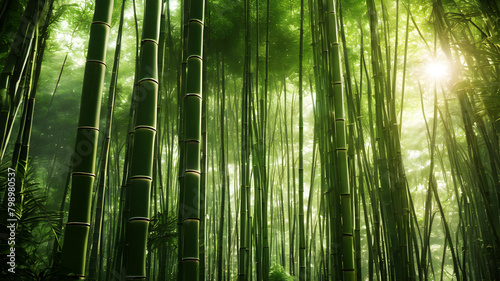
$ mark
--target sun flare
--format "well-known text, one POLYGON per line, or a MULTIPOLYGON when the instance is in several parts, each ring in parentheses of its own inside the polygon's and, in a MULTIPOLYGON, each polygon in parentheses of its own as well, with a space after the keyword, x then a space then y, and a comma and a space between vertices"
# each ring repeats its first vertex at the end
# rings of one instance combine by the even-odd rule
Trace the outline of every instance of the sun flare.
POLYGON ((447 65, 445 63, 441 62, 431 62, 426 65, 425 70, 426 74, 430 77, 435 79, 439 79, 444 77, 448 75, 449 73, 449 69, 447 65))

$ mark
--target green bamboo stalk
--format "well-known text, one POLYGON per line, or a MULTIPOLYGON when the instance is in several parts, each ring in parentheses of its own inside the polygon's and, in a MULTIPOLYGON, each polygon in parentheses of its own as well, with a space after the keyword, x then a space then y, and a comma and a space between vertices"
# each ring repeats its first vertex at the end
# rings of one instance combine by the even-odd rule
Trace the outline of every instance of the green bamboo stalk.
POLYGON ((155 137, 156 135, 157 113, 158 79, 158 47, 161 6, 161 0, 150 0, 145 2, 143 29, 141 44, 140 67, 137 92, 135 96, 137 104, 130 172, 130 209, 127 220, 126 234, 128 243, 126 265, 126 278, 146 279, 146 254, 150 209, 150 201, 155 137))
POLYGON ((183 224, 184 187, 185 155, 184 106, 184 97, 186 93, 186 82, 187 54, 188 34, 189 18, 190 0, 189 0, 182 3, 181 8, 181 46, 182 51, 179 55, 181 64, 178 74, 177 81, 178 96, 177 98, 179 110, 178 111, 179 115, 177 119, 179 151, 178 164, 179 201, 178 204, 178 247, 177 256, 178 260, 177 275, 177 280, 180 281, 183 277, 183 264, 182 260, 184 239, 182 223, 183 224))
MULTIPOLYGON (((231 253, 232 243, 231 236, 232 238, 231 229, 231 191, 230 186, 227 190, 227 197, 228 204, 227 217, 228 217, 227 228, 227 276, 226 280, 231 280, 231 253)), ((230 181, 230 177, 231 176, 227 175, 227 179, 224 179, 229 183, 230 181)), ((226 139, 228 139, 227 136, 227 128, 226 131, 226 139)), ((228 155, 226 155, 226 158, 229 159, 228 155)), ((228 149, 227 148, 226 153, 228 153, 228 149)), ((226 168, 227 170, 227 165, 226 168)))
POLYGON ((306 248, 305 241, 304 214, 304 158, 303 146, 304 138, 303 109, 303 62, 303 32, 304 10, 304 1, 301 0, 300 16, 299 63, 299 165, 298 169, 299 183, 299 202, 298 206, 299 210, 298 212, 299 218, 299 280, 305 280, 306 274, 306 265, 305 254, 306 248))
MULTIPOLYGON (((208 149, 207 144, 208 138, 207 134, 208 118, 208 111, 207 113, 209 96, 207 94, 203 100, 202 98, 202 133, 202 145, 201 149, 202 153, 201 163, 200 190, 200 234, 199 241, 200 269, 199 267, 200 280, 205 280, 206 278, 207 250, 207 242, 206 219, 208 211, 207 196, 207 188, 208 168, 207 163, 208 149)), ((206 89, 208 86, 207 65, 203 64, 202 83, 202 87, 206 89)), ((204 33, 207 34, 207 42, 211 43, 209 37, 210 34, 208 26, 204 29, 204 33)), ((209 6, 205 5, 205 14, 209 13, 209 6)), ((204 51, 210 47, 206 44, 203 47, 204 51)))
POLYGON ((333 86, 333 96, 335 108, 335 146, 337 165, 336 164, 337 181, 339 189, 341 212, 339 215, 342 217, 342 267, 343 279, 347 281, 351 280, 355 280, 355 274, 353 250, 353 226, 352 203, 349 179, 347 153, 344 104, 342 86, 340 57, 337 28, 337 20, 336 9, 333 1, 327 1, 328 17, 328 24, 329 30, 328 37, 330 49, 329 48, 331 79, 331 83, 333 86))
MULTIPOLYGON (((27 68, 27 72, 24 79, 24 86, 22 87, 24 99, 24 103, 22 116, 16 141, 14 148, 13 153, 11 164, 16 172, 16 179, 18 182, 18 186, 19 190, 22 190, 23 180, 27 169, 26 165, 28 159, 22 153, 22 144, 24 140, 25 131, 27 130, 27 126, 31 126, 31 123, 28 119, 29 112, 34 108, 29 109, 30 102, 32 94, 33 76, 33 72, 35 67, 34 62, 34 58, 36 55, 36 43, 35 46, 29 57, 27 68)), ((7 206, 7 193, 5 191, 3 201, 3 206, 7 206)), ((33 104, 30 105, 33 107, 33 104)))
MULTIPOLYGON (((309 249, 308 257, 306 259, 306 280, 310 280, 312 275, 311 268, 312 255, 313 249, 317 245, 314 242, 314 230, 311 235, 310 230, 312 227, 312 219, 313 221, 312 212, 312 204, 314 192, 316 170, 317 168, 317 153, 318 139, 317 130, 314 130, 313 139, 313 146, 311 171, 310 188, 308 197, 307 212, 307 221, 306 226, 305 237, 310 237, 312 238, 309 244, 307 244, 308 239, 306 239, 306 244, 306 249, 309 249)), ((313 78, 309 77, 309 83, 312 103, 313 111, 313 115, 317 114, 316 113, 316 109, 314 104, 312 79, 313 78)), ((317 204, 319 205, 319 201, 317 204)), ((316 223, 315 226, 316 229, 316 223)))
POLYGON ((126 275, 125 268, 127 261, 127 252, 128 244, 126 240, 127 226, 130 213, 130 191, 131 165, 133 146, 133 141, 134 137, 137 102, 136 96, 138 92, 138 83, 140 75, 140 59, 139 52, 140 42, 137 12, 136 1, 134 0, 132 2, 134 20, 135 38, 135 62, 134 81, 132 91, 132 97, 129 109, 129 120, 127 128, 127 138, 125 144, 125 157, 123 167, 123 172, 121 185, 120 198, 120 221, 118 225, 119 231, 117 231, 117 242, 114 268, 115 272, 120 272, 121 275, 126 275))
POLYGON ((240 214, 239 218, 240 224, 240 237, 238 253, 238 280, 242 281, 247 280, 247 265, 248 255, 247 257, 248 246, 247 242, 248 224, 247 218, 248 216, 247 194, 246 181, 246 145, 247 141, 246 132, 247 132, 246 125, 246 95, 246 91, 245 86, 242 92, 243 96, 242 100, 242 118, 241 143, 240 172, 240 214))
MULTIPOLYGON (((201 179, 200 194, 200 235, 199 239, 200 243, 200 247, 199 251, 200 257, 200 280, 205 280, 206 262, 206 248, 206 233, 207 235, 206 226, 207 202, 207 197, 206 193, 208 173, 207 164, 207 157, 208 153, 207 146, 207 109, 209 96, 207 95, 202 101, 202 145, 201 172, 200 181, 201 179)), ((208 80, 204 74, 203 81, 208 80)), ((204 71, 206 72, 206 67, 204 67, 204 71)))
MULTIPOLYGON (((261 227, 262 231, 263 249, 263 280, 265 281, 269 280, 270 258, 270 253, 268 233, 269 232, 268 221, 268 211, 269 183, 268 185, 269 169, 268 162, 266 159, 266 155, 269 159, 270 155, 266 146, 267 130, 267 105, 268 107, 267 94, 268 73, 269 67, 269 0, 266 0, 266 41, 265 64, 265 72, 264 91, 260 96, 260 137, 259 142, 261 153, 260 157, 261 171, 262 201, 262 223, 261 227)), ((273 143, 271 139, 269 143, 273 143)))
MULTIPOLYGON (((126 220, 128 219, 129 209, 129 200, 126 199, 129 194, 130 178, 130 160, 132 157, 132 147, 134 131, 134 115, 136 107, 137 107, 135 98, 137 87, 139 64, 139 59, 137 51, 136 53, 135 61, 134 84, 132 92, 132 97, 129 109, 129 121, 127 127, 127 137, 125 141, 125 156, 123 162, 123 167, 119 200, 118 206, 120 211, 118 213, 117 231, 115 233, 115 253, 112 267, 114 272, 120 272, 120 274, 124 274, 124 251, 126 247, 125 235, 126 229, 126 220)), ((135 1, 133 1, 134 14, 135 16, 135 1)), ((136 35, 138 39, 138 30, 136 27, 136 35)), ((136 50, 139 48, 137 41, 136 50)), ((137 20, 135 20, 135 24, 137 25, 137 20)))
MULTIPOLYGON (((372 202, 377 202, 372 205, 373 211, 374 239, 376 259, 374 259, 377 272, 381 273, 376 275, 383 280, 387 280, 387 273, 386 265, 384 261, 384 255, 381 249, 380 225, 381 217, 377 195, 378 194, 374 190, 378 191, 380 186, 378 178, 378 168, 373 169, 373 181, 371 182, 367 174, 368 190, 368 194, 372 202)), ((374 124, 373 116, 372 85, 366 62, 362 51, 361 56, 361 62, 366 76, 368 100, 368 115, 370 124, 374 124)), ((370 126, 369 134, 371 141, 371 147, 376 147, 375 142, 375 132, 373 126, 370 126)), ((363 162, 364 168, 366 171, 370 171, 367 159, 367 154, 363 146, 364 161, 363 162)), ((372 162, 376 163, 377 159, 377 154, 375 149, 372 149, 373 158, 372 162)), ((363 31, 361 28, 361 34, 363 37, 363 31)))
POLYGON ((200 216, 199 212, 200 166, 201 117, 202 81, 202 56, 203 42, 204 0, 191 0, 189 10, 189 29, 184 31, 188 33, 186 67, 186 93, 184 97, 184 112, 185 116, 184 123, 185 144, 184 191, 184 200, 182 208, 183 221, 182 226, 183 243, 182 248, 182 280, 199 280, 199 244, 198 246, 200 216))
POLYGON ((93 243, 90 257, 89 268, 89 280, 97 280, 99 277, 99 268, 102 264, 102 255, 98 260, 98 254, 101 250, 101 242, 104 214, 104 196, 106 196, 105 182, 108 178, 108 166, 111 134, 113 115, 115 106, 116 90, 116 86, 118 77, 119 63, 121 51, 121 45, 122 31, 125 7, 125 2, 123 0, 121 10, 119 28, 117 37, 112 74, 108 97, 108 110, 106 119, 105 134, 101 149, 99 178, 97 186, 97 202, 96 202, 93 232, 93 243))
POLYGON ((92 186, 95 176, 95 158, 97 150, 97 144, 101 97, 106 63, 106 48, 110 25, 113 1, 96 1, 96 6, 90 33, 89 45, 85 70, 77 135, 76 140, 72 177, 72 187, 68 220, 65 231, 65 239, 62 251, 62 258, 64 270, 69 274, 82 278, 85 276, 85 267, 87 243, 90 225, 90 211, 92 186))
MULTIPOLYGON (((294 137, 290 136, 291 142, 286 141, 286 159, 287 181, 287 194, 288 202, 287 206, 288 216, 288 222, 289 244, 289 272, 291 275, 295 275, 295 262, 294 243, 294 227, 292 217, 292 210, 294 207, 294 200, 290 200, 293 195, 293 191, 291 189, 291 183, 290 166, 293 161, 293 154, 292 157, 292 161, 290 158, 290 146, 293 146, 293 138, 294 137)), ((284 123, 285 139, 289 140, 288 123, 287 112, 288 108, 287 103, 287 95, 286 80, 285 76, 283 80, 284 90, 284 123)), ((293 105, 293 99, 292 102, 293 105)))
POLYGON ((220 154, 220 166, 221 174, 220 172, 221 190, 220 213, 219 232, 217 246, 218 246, 217 251, 218 269, 217 280, 221 281, 223 278, 222 267, 223 269, 223 261, 222 257, 223 247, 224 222, 225 208, 226 182, 226 171, 225 148, 225 130, 224 120, 225 112, 225 86, 224 79, 225 81, 224 72, 224 60, 222 56, 222 74, 221 80, 217 79, 222 82, 221 91, 220 104, 220 141, 221 145, 220 154))
POLYGON ((246 161, 245 170, 246 168, 244 182, 245 180, 247 215, 247 226, 246 243, 247 247, 246 274, 249 280, 255 278, 253 274, 254 270, 253 261, 256 254, 254 250, 258 245, 252 246, 253 239, 252 238, 253 230, 255 227, 254 218, 258 215, 254 213, 253 218, 250 211, 251 202, 250 191, 251 178, 250 175, 251 167, 250 160, 252 140, 252 98, 251 55, 251 12, 250 1, 247 0, 245 6, 246 15, 245 18, 246 22, 245 37, 245 53, 246 67, 244 75, 244 79, 246 80, 245 89, 245 107, 244 111, 246 115, 245 118, 245 127, 246 131, 245 136, 245 151, 246 155, 245 156, 246 161))

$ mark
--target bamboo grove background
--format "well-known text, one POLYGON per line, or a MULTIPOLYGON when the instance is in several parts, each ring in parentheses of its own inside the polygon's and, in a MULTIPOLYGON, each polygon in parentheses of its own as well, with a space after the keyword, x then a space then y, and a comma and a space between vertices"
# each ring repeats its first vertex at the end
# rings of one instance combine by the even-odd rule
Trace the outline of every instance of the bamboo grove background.
POLYGON ((207 1, 109 1, 2 0, 0 4, 0 124, 2 200, 1 224, 7 224, 7 168, 16 169, 16 274, 8 273, 8 229, 0 231, 2 280, 62 280, 68 275, 94 280, 464 280, 497 280, 500 275, 500 171, 500 33, 500 7, 495 1, 481 0, 378 1, 275 0, 207 1))

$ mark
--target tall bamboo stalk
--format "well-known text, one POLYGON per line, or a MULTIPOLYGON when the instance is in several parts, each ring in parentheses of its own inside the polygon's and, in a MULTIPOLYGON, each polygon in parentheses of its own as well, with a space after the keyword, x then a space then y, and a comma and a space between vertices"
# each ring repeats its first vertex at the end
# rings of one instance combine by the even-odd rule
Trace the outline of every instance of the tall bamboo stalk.
POLYGON ((184 112, 185 116, 184 121, 185 146, 184 183, 184 201, 182 206, 182 215, 183 219, 182 226, 183 243, 182 248, 182 280, 199 280, 199 248, 198 244, 200 216, 199 212, 200 188, 200 157, 201 123, 202 75, 202 65, 204 6, 205 0, 191 0, 189 10, 189 29, 184 31, 188 33, 186 65, 186 92, 184 98, 184 112))
POLYGON ((161 0, 149 0, 145 2, 143 29, 141 42, 140 67, 137 91, 135 96, 137 104, 130 172, 130 187, 129 206, 130 210, 128 215, 126 233, 128 247, 126 251, 126 278, 146 279, 146 255, 150 211, 151 185, 153 173, 153 163, 157 118, 158 76, 158 46, 161 8, 161 0))
POLYGON ((102 144, 100 159, 100 165, 99 178, 97 186, 97 198, 96 202, 93 232, 93 243, 90 257, 89 268, 89 280, 97 280, 99 276, 99 268, 102 264, 102 255, 98 260, 98 255, 101 250, 101 241, 104 216, 104 199, 106 195, 106 190, 105 188, 108 175, 108 167, 110 144, 112 124, 114 110, 115 106, 116 90, 121 50, 121 42, 123 26, 123 22, 125 9, 125 1, 122 1, 120 20, 116 44, 112 74, 108 97, 108 109, 105 128, 105 135, 102 144))
POLYGON ((80 111, 74 156, 73 157, 72 187, 68 220, 65 231, 65 240, 63 245, 62 254, 63 267, 67 273, 81 278, 85 277, 85 267, 87 242, 90 226, 90 212, 92 187, 95 176, 95 160, 97 149, 97 143, 102 89, 104 80, 107 42, 110 26, 113 1, 105 0, 96 1, 95 11, 91 27, 87 59, 84 76, 80 111))
POLYGON ((225 128, 224 124, 225 108, 225 97, 224 60, 222 55, 222 71, 221 78, 222 84, 220 94, 221 92, 220 101, 220 141, 221 145, 220 154, 220 166, 221 174, 220 172, 221 189, 220 212, 219 232, 218 234, 217 251, 218 269, 217 280, 223 280, 223 272, 222 274, 223 262, 222 256, 223 248, 224 221, 225 211, 226 179, 226 170, 225 147, 225 128))
POLYGON ((305 255, 306 247, 305 243, 304 210, 304 155, 303 149, 304 135, 303 112, 303 36, 304 7, 304 1, 301 0, 300 17, 299 62, 299 165, 298 169, 299 183, 299 201, 298 205, 299 211, 298 210, 299 222, 299 280, 305 280, 306 274, 306 264, 305 255))

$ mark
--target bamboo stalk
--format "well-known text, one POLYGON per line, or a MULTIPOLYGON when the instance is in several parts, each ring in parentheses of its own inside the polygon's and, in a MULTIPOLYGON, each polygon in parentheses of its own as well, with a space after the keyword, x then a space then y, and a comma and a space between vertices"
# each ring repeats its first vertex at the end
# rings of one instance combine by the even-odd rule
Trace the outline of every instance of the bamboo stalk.
POLYGON ((75 149, 72 177, 72 188, 69 215, 65 231, 65 241, 63 245, 62 254, 63 267, 67 273, 82 279, 85 275, 86 250, 90 224, 90 210, 92 187, 95 176, 95 157, 97 149, 98 126, 100 111, 100 103, 104 77, 106 56, 105 58, 107 41, 110 27, 111 13, 113 5, 112 1, 97 1, 90 34, 89 45, 85 70, 80 111, 75 149))

